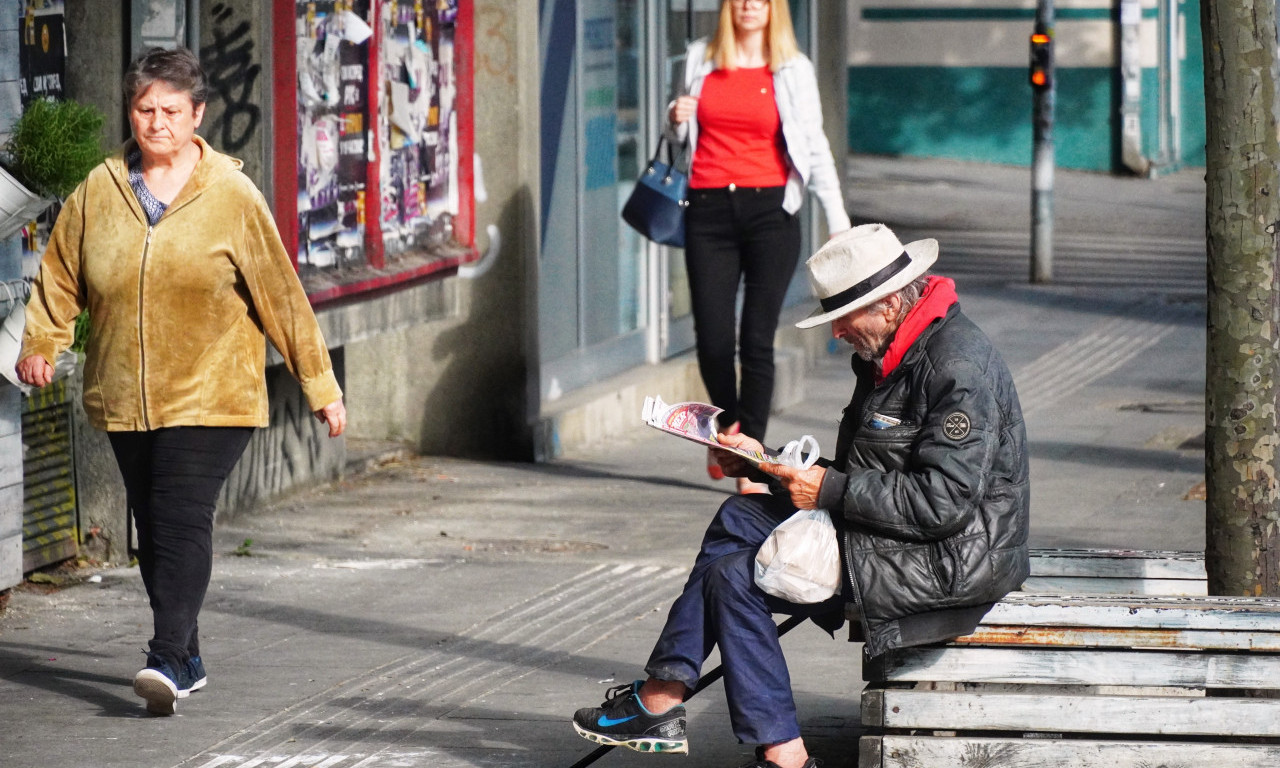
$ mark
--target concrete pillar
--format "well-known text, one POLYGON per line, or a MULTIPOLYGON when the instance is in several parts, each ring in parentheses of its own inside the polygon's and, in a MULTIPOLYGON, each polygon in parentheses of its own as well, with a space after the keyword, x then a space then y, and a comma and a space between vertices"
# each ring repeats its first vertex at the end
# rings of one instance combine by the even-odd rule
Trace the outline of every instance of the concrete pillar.
POLYGON ((842 182, 849 153, 848 124, 848 100, 847 3, 841 2, 835 3, 821 2, 815 4, 816 17, 814 21, 817 39, 817 57, 814 63, 817 76, 822 104, 824 130, 828 138, 837 169, 841 172, 842 182))
POLYGON ((81 370, 77 370, 68 381, 68 400, 71 406, 72 432, 76 482, 76 497, 82 553, 100 562, 122 565, 128 563, 128 514, 126 493, 107 433, 90 426, 83 407, 81 370))
POLYGON ((117 148, 129 134, 126 110, 121 89, 122 78, 128 62, 123 53, 127 48, 124 38, 125 18, 124 3, 114 0, 84 0, 66 3, 64 12, 67 46, 65 92, 68 99, 98 107, 105 114, 103 145, 108 151, 117 148))

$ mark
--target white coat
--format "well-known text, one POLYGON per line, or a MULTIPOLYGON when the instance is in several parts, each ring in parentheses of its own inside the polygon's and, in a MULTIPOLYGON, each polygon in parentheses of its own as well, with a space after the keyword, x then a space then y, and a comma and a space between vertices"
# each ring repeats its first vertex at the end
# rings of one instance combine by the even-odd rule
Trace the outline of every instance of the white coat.
MULTIPOLYGON (((851 227, 840 189, 840 179, 823 126, 820 98, 813 64, 802 54, 798 54, 780 67, 773 75, 775 99, 779 113, 789 169, 782 207, 792 215, 801 207, 806 186, 813 192, 824 210, 829 233, 833 234, 851 227)), ((708 42, 706 38, 693 41, 687 48, 682 93, 698 97, 706 76, 714 70, 714 63, 705 57, 708 42)), ((690 159, 696 157, 698 128, 696 115, 685 123, 667 126, 667 136, 676 142, 688 141, 690 159)))

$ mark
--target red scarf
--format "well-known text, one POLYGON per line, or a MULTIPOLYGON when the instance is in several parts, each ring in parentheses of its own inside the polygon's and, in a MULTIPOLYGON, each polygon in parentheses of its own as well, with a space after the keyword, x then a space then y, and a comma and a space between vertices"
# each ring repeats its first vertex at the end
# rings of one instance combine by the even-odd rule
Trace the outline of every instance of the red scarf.
POLYGON ((884 381, 901 362, 907 352, 922 332, 935 320, 945 317, 949 308, 958 301, 953 279, 932 275, 919 301, 915 304, 901 323, 882 360, 876 383, 884 381))

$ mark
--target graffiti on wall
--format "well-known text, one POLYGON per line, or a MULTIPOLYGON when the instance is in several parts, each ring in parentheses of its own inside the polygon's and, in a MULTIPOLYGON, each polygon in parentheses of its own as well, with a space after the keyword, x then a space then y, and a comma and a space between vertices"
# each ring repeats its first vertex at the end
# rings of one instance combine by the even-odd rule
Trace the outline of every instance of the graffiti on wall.
MULTIPOLYGON (((232 514, 249 509, 257 502, 302 484, 329 481, 340 476, 345 457, 342 440, 329 438, 327 425, 315 418, 300 387, 282 364, 268 368, 267 376, 270 427, 256 430, 243 456, 229 475, 218 503, 219 513, 228 512, 232 514)), ((341 350, 334 350, 335 372, 341 376, 341 350)))
POLYGON ((500 78, 511 84, 516 83, 515 63, 517 59, 516 47, 513 38, 513 23, 509 18, 509 11, 499 5, 477 9, 477 26, 487 41, 483 51, 477 50, 476 54, 478 69, 493 77, 500 78))
POLYGON ((236 19, 233 9, 220 2, 212 6, 211 44, 201 49, 200 55, 211 89, 211 99, 221 102, 222 109, 210 112, 216 115, 208 127, 211 134, 218 136, 225 151, 234 151, 244 148, 257 132, 261 118, 261 108, 255 103, 254 88, 262 66, 254 61, 254 45, 249 21, 236 19))
POLYGON ((413 247, 434 245, 452 237, 452 220, 458 211, 458 163, 456 99, 457 94, 455 33, 458 10, 457 0, 441 0, 428 4, 420 0, 398 0, 384 5, 391 10, 382 17, 380 60, 388 98, 382 102, 379 118, 381 207, 380 225, 388 255, 413 247))

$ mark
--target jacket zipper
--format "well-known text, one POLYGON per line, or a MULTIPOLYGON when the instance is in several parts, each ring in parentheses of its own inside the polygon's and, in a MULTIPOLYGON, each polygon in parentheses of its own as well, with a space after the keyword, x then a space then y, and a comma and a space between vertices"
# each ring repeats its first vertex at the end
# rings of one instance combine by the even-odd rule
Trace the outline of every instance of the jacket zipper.
POLYGON ((150 431, 146 387, 146 356, 144 338, 144 296, 145 268, 154 229, 154 225, 148 225, 147 233, 139 269, 138 304, 138 321, 140 368, 140 388, 142 408, 142 417, 144 430, 150 431))
MULTIPOLYGON (((867 634, 868 625, 865 608, 862 602, 852 555, 851 536, 847 530, 844 534, 845 545, 844 550, 845 565, 849 574, 849 579, 853 592, 853 600, 858 609, 864 636, 867 634)), ((873 385, 861 404, 854 428, 855 435, 860 429, 870 409, 870 405, 873 393, 900 372, 906 362, 905 358, 885 381, 873 385)), ((850 450, 852 450, 853 435, 850 439, 850 450)), ((924 336, 923 332, 917 341, 924 336)))
MULTIPOLYGON (((867 617, 861 596, 852 554, 852 538, 847 529, 844 534, 844 552, 845 566, 849 575, 849 580, 853 593, 853 602, 857 606, 864 636, 868 626, 867 617)), ((870 410, 872 397, 878 385, 873 385, 860 405, 857 417, 850 440, 849 450, 852 451, 852 442, 870 410)))

